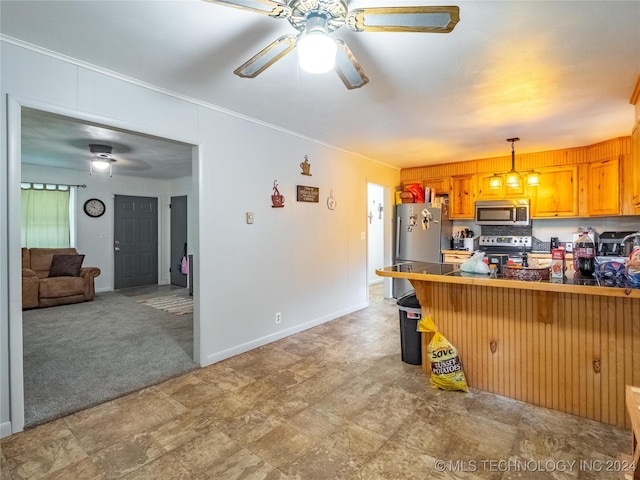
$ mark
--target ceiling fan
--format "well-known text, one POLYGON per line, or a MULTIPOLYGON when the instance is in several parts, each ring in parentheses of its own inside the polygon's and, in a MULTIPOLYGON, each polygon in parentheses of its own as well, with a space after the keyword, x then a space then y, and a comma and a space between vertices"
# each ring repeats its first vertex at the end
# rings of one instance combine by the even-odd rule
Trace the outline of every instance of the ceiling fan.
POLYGON ((89 150, 92 155, 92 159, 90 161, 90 174, 91 176, 95 170, 102 171, 108 169, 110 178, 112 175, 112 166, 116 161, 112 155, 112 146, 97 144, 89 144, 89 150))
POLYGON ((348 10, 345 0, 283 0, 283 4, 273 0, 204 0, 212 3, 264 14, 277 19, 286 19, 300 33, 283 35, 258 53, 234 71, 236 75, 246 78, 254 78, 288 53, 297 46, 301 68, 312 73, 323 73, 334 67, 347 89, 360 88, 370 81, 345 42, 340 38, 333 39, 327 35, 345 26, 355 32, 395 32, 450 33, 459 21, 459 8, 455 6, 372 7, 348 10))

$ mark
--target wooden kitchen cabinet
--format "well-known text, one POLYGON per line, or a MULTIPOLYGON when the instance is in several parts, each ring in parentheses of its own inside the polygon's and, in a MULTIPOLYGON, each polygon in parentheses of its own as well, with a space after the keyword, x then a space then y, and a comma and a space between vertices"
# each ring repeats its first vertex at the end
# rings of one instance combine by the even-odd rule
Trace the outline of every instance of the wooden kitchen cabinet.
POLYGON ((450 209, 449 214, 450 219, 474 219, 474 204, 475 200, 474 179, 474 175, 451 176, 451 185, 449 197, 449 205, 450 209))
POLYGON ((640 122, 638 122, 633 130, 631 140, 631 160, 633 180, 633 194, 632 201, 636 208, 640 208, 640 122))
POLYGON ((456 264, 460 265, 470 258, 473 252, 464 252, 462 251, 453 253, 450 251, 444 251, 443 254, 443 263, 456 264))
POLYGON ((620 214, 620 190, 619 159, 609 159, 590 163, 587 168, 587 212, 589 216, 616 215, 620 214))
POLYGON ((546 168, 538 170, 540 182, 539 186, 530 188, 531 200, 531 216, 534 218, 545 218, 574 217, 578 216, 578 166, 565 166, 561 167, 546 168))
POLYGON ((450 177, 439 177, 427 179, 423 181, 423 186, 431 188, 431 190, 436 192, 436 196, 437 195, 449 194, 450 184, 450 177))
POLYGON ((503 183, 501 187, 496 189, 490 189, 490 180, 493 176, 493 174, 480 174, 476 176, 476 185, 477 189, 476 200, 498 200, 508 198, 520 198, 527 197, 526 191, 526 187, 524 184, 524 175, 523 178, 523 183, 517 188, 509 188, 504 183, 504 177, 503 179, 503 183))

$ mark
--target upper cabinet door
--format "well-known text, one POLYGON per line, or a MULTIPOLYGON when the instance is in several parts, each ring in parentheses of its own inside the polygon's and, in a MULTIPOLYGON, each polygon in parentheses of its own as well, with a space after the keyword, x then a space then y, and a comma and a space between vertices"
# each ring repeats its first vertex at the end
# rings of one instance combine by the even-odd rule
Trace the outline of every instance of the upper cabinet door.
POLYGON ((589 216, 610 215, 618 215, 620 212, 620 194, 619 159, 611 159, 589 163, 587 171, 587 204, 589 216))
POLYGON ((474 175, 463 175, 461 176, 455 176, 451 177, 451 188, 449 198, 450 208, 449 215, 450 219, 474 219, 474 204, 475 200, 474 187, 474 175))
POLYGON ((440 177, 428 179, 423 182, 423 186, 431 188, 431 190, 436 192, 436 195, 444 195, 449 193, 450 187, 450 177, 440 177))
POLYGON ((578 170, 577 166, 566 166, 562 167, 546 168, 538 170, 540 174, 539 178, 540 182, 539 186, 530 188, 531 199, 532 217, 539 218, 573 217, 578 216, 578 170))

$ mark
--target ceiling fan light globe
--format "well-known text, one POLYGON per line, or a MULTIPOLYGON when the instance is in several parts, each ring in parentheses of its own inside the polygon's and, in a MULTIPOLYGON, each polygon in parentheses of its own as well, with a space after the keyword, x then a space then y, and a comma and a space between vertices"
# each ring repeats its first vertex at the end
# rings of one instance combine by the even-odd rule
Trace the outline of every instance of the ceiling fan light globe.
POLYGON ((337 49, 337 45, 332 38, 321 32, 311 32, 304 35, 299 41, 297 46, 299 65, 302 70, 313 74, 326 73, 334 68, 337 49))
POLYGON ((96 160, 92 160, 92 167, 97 170, 103 171, 108 169, 110 167, 111 163, 109 160, 95 159, 96 160))

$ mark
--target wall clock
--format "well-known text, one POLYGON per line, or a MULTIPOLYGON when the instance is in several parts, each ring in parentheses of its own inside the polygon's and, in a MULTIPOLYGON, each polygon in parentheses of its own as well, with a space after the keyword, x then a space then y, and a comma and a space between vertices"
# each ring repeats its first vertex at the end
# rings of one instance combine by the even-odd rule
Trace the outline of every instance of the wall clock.
POLYGON ((83 208, 85 213, 89 216, 95 218, 102 216, 105 212, 106 208, 104 202, 98 199, 93 198, 88 200, 84 203, 83 208))

